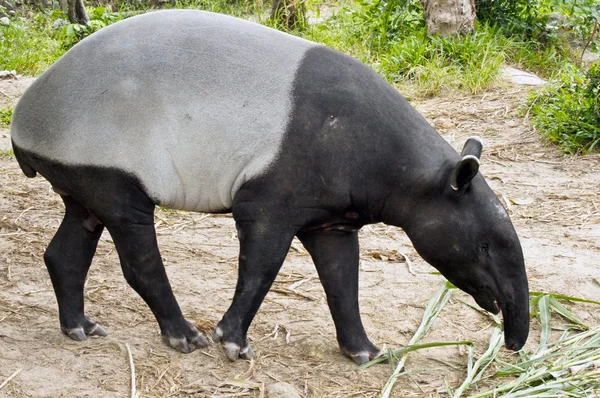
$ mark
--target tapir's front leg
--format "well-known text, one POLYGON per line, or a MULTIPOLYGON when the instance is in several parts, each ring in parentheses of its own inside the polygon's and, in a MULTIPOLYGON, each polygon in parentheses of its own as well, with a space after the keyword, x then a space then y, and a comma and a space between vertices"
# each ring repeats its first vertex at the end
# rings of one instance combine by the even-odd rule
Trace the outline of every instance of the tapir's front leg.
POLYGON ((262 221, 237 221, 238 238, 240 242, 239 267, 239 276, 232 304, 215 330, 213 338, 222 343, 226 356, 233 361, 239 358, 249 359, 254 357, 254 352, 246 342, 247 331, 264 298, 271 286, 286 256, 295 233, 291 227, 281 227, 275 223, 262 221))
POLYGON ((301 232, 297 235, 310 254, 315 264, 327 297, 327 301, 335 324, 338 342, 342 353, 360 365, 379 355, 379 349, 371 343, 367 336, 360 317, 358 295, 359 249, 357 232, 331 231, 324 231, 320 232, 301 232))

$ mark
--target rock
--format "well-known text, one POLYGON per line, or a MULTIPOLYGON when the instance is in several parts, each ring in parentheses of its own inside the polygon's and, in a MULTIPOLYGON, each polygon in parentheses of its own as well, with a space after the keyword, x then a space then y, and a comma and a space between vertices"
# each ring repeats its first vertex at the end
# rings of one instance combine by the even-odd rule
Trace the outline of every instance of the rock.
POLYGON ((0 80, 9 79, 18 79, 19 77, 16 73, 16 71, 14 70, 10 71, 6 70, 2 70, 1 72, 0 70, 0 80))
POLYGON ((568 22, 566 17, 560 13, 556 12, 548 13, 545 17, 547 22, 546 27, 549 29, 557 29, 561 27, 567 23, 568 22))
POLYGON ((52 28, 55 29, 60 29, 65 26, 68 25, 68 21, 64 19, 58 18, 60 19, 56 19, 52 24, 52 28))
POLYGON ((518 85, 542 85, 547 83, 546 81, 531 73, 519 70, 515 68, 507 66, 502 67, 500 72, 503 79, 513 84, 518 85))
POLYGON ((592 52, 588 50, 583 54, 582 61, 588 63, 592 63, 600 59, 600 54, 592 52))
POLYGON ((288 383, 284 382, 280 382, 269 385, 267 388, 267 398, 301 398, 300 394, 296 390, 295 388, 288 383))

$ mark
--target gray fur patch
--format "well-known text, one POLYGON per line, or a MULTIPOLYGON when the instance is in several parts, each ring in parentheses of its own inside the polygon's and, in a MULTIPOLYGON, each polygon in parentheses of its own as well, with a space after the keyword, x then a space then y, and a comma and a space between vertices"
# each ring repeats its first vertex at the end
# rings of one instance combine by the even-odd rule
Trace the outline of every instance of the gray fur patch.
POLYGON ((82 41, 40 77, 23 96, 17 105, 11 133, 13 141, 20 147, 63 164, 101 166, 121 169, 138 177, 153 200, 166 207, 196 211, 221 211, 230 209, 234 195, 243 183, 265 170, 276 158, 292 107, 292 84, 304 52, 315 44, 257 24, 222 15, 198 11, 178 10, 147 13, 110 26, 82 41))

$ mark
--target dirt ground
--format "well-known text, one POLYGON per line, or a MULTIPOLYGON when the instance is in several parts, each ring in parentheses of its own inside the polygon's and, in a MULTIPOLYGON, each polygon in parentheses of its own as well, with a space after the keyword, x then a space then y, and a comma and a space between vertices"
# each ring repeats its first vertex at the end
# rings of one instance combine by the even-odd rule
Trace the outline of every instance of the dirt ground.
MULTIPOLYGON (((109 234, 103 235, 86 284, 86 312, 107 329, 110 336, 74 343, 59 331, 56 301, 42 256, 62 217, 62 203, 43 178, 27 179, 21 172, 14 158, 5 153, 0 158, 0 384, 17 370, 21 371, 0 390, 0 397, 124 397, 130 394, 130 370, 126 344, 130 347, 136 370, 136 386, 142 397, 261 397, 268 385, 281 380, 291 383, 303 397, 375 397, 391 373, 390 365, 379 365, 363 371, 338 352, 334 328, 314 266, 299 242, 294 244, 273 288, 264 302, 248 333, 258 359, 229 363, 216 343, 186 356, 164 346, 151 312, 124 280, 109 234)), ((527 95, 527 88, 501 88, 486 95, 438 98, 412 102, 458 150, 469 135, 482 135, 485 145, 481 171, 508 208, 524 248, 531 290, 552 292, 600 300, 600 287, 592 281, 600 278, 600 156, 566 157, 544 142, 519 112, 527 95)), ((186 316, 209 334, 228 307, 233 294, 237 272, 237 238, 231 216, 159 211, 155 219, 159 242, 174 291, 186 316)), ((361 231, 361 313, 368 334, 377 345, 397 348, 407 343, 418 325, 427 303, 444 279, 429 273, 435 270, 419 258, 402 230, 377 224, 361 231), (415 275, 410 273, 404 255, 410 259, 415 275)), ((437 396, 445 380, 455 387, 466 374, 466 354, 452 347, 424 350, 409 355, 406 374, 400 378, 394 390, 394 397, 437 396)), ((424 341, 473 340, 479 353, 484 352, 491 328, 490 319, 463 303, 475 303, 461 291, 452 298, 424 341)), ((33 79, 0 81, 0 102, 7 107, 33 79)), ((589 325, 600 324, 600 309, 588 304, 568 306, 589 325)), ((527 347, 537 345, 537 322, 532 322, 533 331, 527 347)), ((0 131, 0 148, 8 148, 8 131, 0 131)))

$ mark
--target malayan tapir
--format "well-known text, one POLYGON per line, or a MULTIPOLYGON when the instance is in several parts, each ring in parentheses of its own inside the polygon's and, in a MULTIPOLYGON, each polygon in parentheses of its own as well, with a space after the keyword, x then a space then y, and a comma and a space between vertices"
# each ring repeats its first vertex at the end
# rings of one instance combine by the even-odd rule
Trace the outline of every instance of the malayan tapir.
POLYGON ((118 22, 81 41, 36 80, 18 102, 10 131, 15 155, 25 176, 43 175, 65 202, 66 215, 43 256, 57 297, 61 330, 75 340, 85 340, 87 335, 107 335, 104 329, 84 314, 84 281, 104 227, 112 235, 126 280, 147 303, 157 319, 165 342, 185 354, 209 343, 183 316, 171 289, 157 245, 153 218, 156 205, 190 211, 234 214, 240 244, 238 281, 232 303, 213 333, 230 360, 255 356, 247 341, 247 330, 282 264, 294 237, 298 237, 313 259, 326 294, 342 353, 361 364, 380 353, 367 337, 361 321, 358 302, 359 231, 363 225, 381 222, 403 228, 421 256, 486 310, 504 315, 507 348, 517 350, 525 343, 529 330, 528 287, 521 246, 507 213, 478 170, 482 145, 480 139, 468 139, 460 156, 397 91, 366 66, 348 56, 320 45, 244 20, 201 11, 175 10, 149 13, 118 22))

